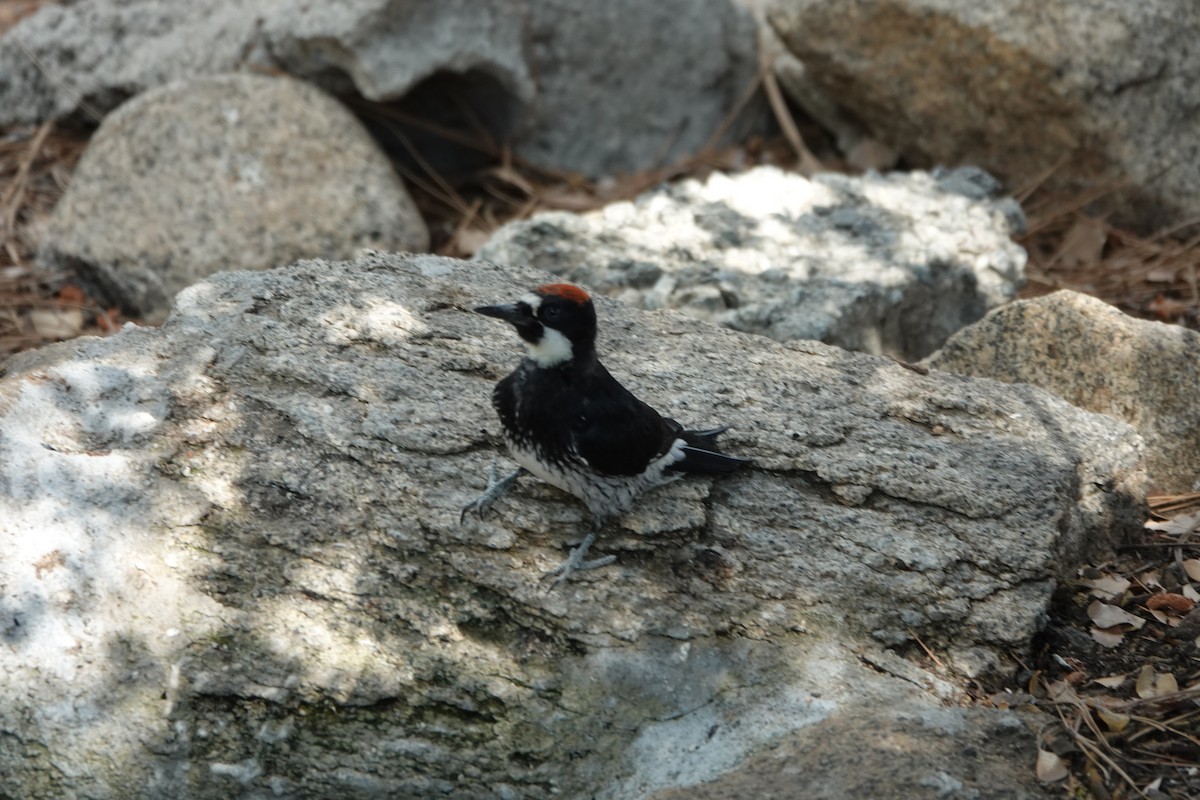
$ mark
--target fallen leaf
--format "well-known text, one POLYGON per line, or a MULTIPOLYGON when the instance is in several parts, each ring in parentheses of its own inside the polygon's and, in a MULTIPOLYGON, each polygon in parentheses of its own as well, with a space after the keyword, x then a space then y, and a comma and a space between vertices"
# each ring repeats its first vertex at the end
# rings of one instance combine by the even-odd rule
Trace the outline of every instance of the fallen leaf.
POLYGON ((114 307, 103 313, 98 313, 96 317, 97 326, 104 332, 116 332, 121 326, 119 321, 120 315, 120 310, 114 307))
POLYGON ((1183 562, 1183 566, 1190 579, 1200 581, 1200 559, 1185 559, 1183 562))
POLYGON ((1124 638, 1124 634, 1120 632, 1112 632, 1095 628, 1090 629, 1091 637, 1099 644, 1107 649, 1111 649, 1121 644, 1124 638))
POLYGON ((31 276, 30 270, 23 266, 8 266, 0 269, 0 279, 12 281, 31 276))
POLYGON ((1143 524, 1146 529, 1157 531, 1173 535, 1186 535, 1200 529, 1200 512, 1182 515, 1163 521, 1150 521, 1143 524))
POLYGON ((1185 584, 1181 591, 1182 595, 1195 603, 1200 603, 1200 593, 1190 584, 1185 584))
POLYGON ((83 326, 83 311, 78 308, 48 309, 39 308, 29 311, 30 320, 37 334, 43 338, 61 340, 73 338, 79 334, 83 326))
POLYGON ((1130 717, 1128 715, 1103 709, 1097 709, 1097 715, 1105 724, 1109 729, 1115 732, 1120 732, 1126 728, 1130 721, 1130 717))
POLYGON ((1076 702, 1080 699, 1073 686, 1064 681, 1057 681, 1047 686, 1047 693, 1050 699, 1057 703, 1072 703, 1076 702))
POLYGON ((1093 590, 1091 594, 1102 596, 1115 597, 1120 595, 1126 591, 1131 585, 1130 581, 1122 577, 1109 575, 1098 578, 1082 581, 1083 585, 1089 586, 1093 590))
POLYGON ((1153 569, 1145 572, 1138 576, 1138 581, 1144 586, 1149 588, 1156 587, 1160 589, 1163 588, 1160 580, 1158 571, 1153 569))
POLYGON ((1151 665, 1147 664, 1143 666, 1139 673, 1135 689, 1138 696, 1144 699, 1151 698, 1174 693, 1178 691, 1178 682, 1172 673, 1157 674, 1151 665))
POLYGON ((1181 594, 1165 593, 1157 593, 1147 599, 1145 604, 1148 609, 1155 610, 1166 609, 1181 614, 1185 614, 1193 608, 1196 603, 1181 594))
POLYGON ((1178 318, 1187 312, 1190 308, 1188 303, 1162 295, 1158 295, 1149 302, 1146 307, 1162 321, 1169 321, 1178 318))
POLYGON ((856 143, 846 154, 846 159, 849 164, 859 171, 875 170, 881 172, 887 172, 897 163, 899 156, 896 150, 875 139, 867 138, 856 143))
POLYGON ((1143 666, 1139 672, 1135 687, 1135 691, 1138 696, 1142 698, 1147 698, 1155 696, 1154 688, 1155 686, 1155 673, 1153 667, 1148 664, 1143 666))
POLYGON ((1088 607, 1087 612, 1090 619, 1100 628, 1109 628, 1123 624, 1128 624, 1139 630, 1145 623, 1145 619, 1125 611, 1119 607, 1107 604, 1095 599, 1088 607))
POLYGON ((1094 679, 1094 682, 1110 689, 1115 689, 1120 687, 1126 680, 1128 676, 1120 675, 1115 675, 1094 679))
POLYGON ((1051 751, 1039 750, 1036 765, 1036 775, 1039 780, 1046 783, 1059 781, 1065 779, 1069 773, 1062 759, 1051 751))
POLYGON ((474 227, 459 231, 454 235, 454 244, 458 251, 468 256, 474 255, 491 237, 491 232, 484 231, 474 227))
POLYGON ((593 193, 585 191, 566 188, 551 188, 539 192, 539 198, 548 208, 572 211, 586 211, 594 209, 604 204, 593 193))
POLYGON ((1082 217, 1073 224, 1064 237, 1061 252, 1061 261, 1066 267, 1090 266, 1099 262, 1106 242, 1108 233, 1106 225, 1100 220, 1082 217))
POLYGON ((58 300, 64 306, 82 306, 86 301, 84 291, 71 283, 62 287, 58 294, 58 300))
POLYGON ((1145 279, 1149 282, 1166 283, 1174 283, 1178 272, 1174 269, 1162 268, 1150 269, 1145 275, 1145 279))
POLYGON ((1153 610, 1148 612, 1155 616, 1156 620, 1163 624, 1173 628, 1181 626, 1184 617, 1168 614, 1161 611, 1153 610))

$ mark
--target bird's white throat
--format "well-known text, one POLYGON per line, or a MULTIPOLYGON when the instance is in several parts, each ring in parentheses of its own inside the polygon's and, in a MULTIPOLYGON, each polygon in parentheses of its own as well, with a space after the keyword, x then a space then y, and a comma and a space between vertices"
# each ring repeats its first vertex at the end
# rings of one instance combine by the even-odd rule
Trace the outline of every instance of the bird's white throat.
POLYGON ((573 356, 573 348, 569 339, 558 330, 543 326, 543 337, 536 343, 526 341, 525 344, 530 357, 539 367, 548 368, 556 366, 570 360, 573 356))

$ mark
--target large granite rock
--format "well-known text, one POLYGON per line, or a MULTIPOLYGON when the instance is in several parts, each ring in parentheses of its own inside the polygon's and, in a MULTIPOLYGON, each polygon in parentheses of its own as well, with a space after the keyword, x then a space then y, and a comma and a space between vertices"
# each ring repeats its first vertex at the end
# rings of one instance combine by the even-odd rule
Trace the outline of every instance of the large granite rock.
POLYGON ((1183 493, 1200 489, 1200 334, 1182 327, 1131 318, 1100 300, 1076 292, 1062 291, 1040 298, 1014 303, 992 311, 986 318, 956 334, 927 363, 937 369, 1013 383, 1027 383, 1055 393, 1078 407, 1122 419, 1138 430, 1147 444, 1146 464, 1151 483, 1161 491, 1183 493))
POLYGON ((981 3, 957 0, 773 0, 769 16, 780 37, 804 63, 810 77, 914 165, 975 165, 991 171, 1013 188, 1035 183, 1073 192, 1110 193, 1126 201, 1113 204, 1125 221, 1158 228, 1173 220, 1193 219, 1200 211, 1200 161, 1195 156, 1194 131, 1200 122, 1200 84, 1195 79, 1194 43, 1200 35, 1200 5, 1165 0, 1131 3, 1120 0, 1026 2, 1015 0, 981 3))
POLYGON ((780 340, 813 339, 850 349, 914 360, 928 355, 959 329, 1013 298, 1024 281, 1025 251, 1009 238, 1025 221, 1012 199, 996 197, 997 183, 979 170, 862 176, 821 175, 811 180, 769 166, 736 175, 714 174, 704 182, 690 180, 652 190, 631 202, 614 204, 592 213, 547 212, 500 228, 478 254, 481 259, 540 267, 642 308, 676 308, 693 317, 780 340))
MULTIPOLYGON (((454 76, 476 119, 498 139, 510 138, 517 153, 544 167, 598 174, 652 168, 697 151, 707 144, 754 80, 757 62, 753 16, 731 0, 619 0, 582 4, 568 0, 342 0, 319 3, 290 0, 268 3, 218 0, 197 4, 139 0, 85 0, 67 5, 46 5, 0 38, 0 126, 86 113, 103 115, 130 96, 174 80, 244 69, 281 71, 311 80, 339 95, 355 94, 379 103, 400 100, 428 78, 454 76)), ((766 116, 764 104, 753 103, 732 130, 761 128, 766 116)))
POLYGON ((711 782, 652 793, 652 800, 843 800, 850 798, 897 800, 1045 800, 1055 796, 1053 788, 1039 785, 1027 761, 1036 738, 1018 715, 968 708, 933 708, 924 703, 895 702, 895 697, 873 694, 874 686, 859 685, 860 704, 846 704, 827 718, 773 741, 772 746, 711 782))
POLYGON ((46 268, 74 270, 97 297, 145 320, 162 321, 176 292, 219 270, 276 268, 302 257, 350 258, 363 247, 421 251, 429 246, 429 233, 400 178, 362 125, 336 100, 312 86, 292 79, 235 74, 179 82, 146 92, 110 115, 90 142, 66 192, 54 210, 39 251, 39 260, 46 268))
POLYGON ((815 787, 879 786, 878 797, 910 796, 886 775, 918 775, 931 792, 958 786, 978 797, 1029 797, 1036 734, 1014 713, 942 707, 962 701, 952 672, 934 677, 908 658, 918 637, 951 669, 976 676, 1004 669, 1038 628, 1056 577, 1141 522, 1141 440, 1123 423, 1079 410, 1036 388, 908 370, 890 361, 811 343, 779 343, 600 299, 601 348, 612 371, 658 408, 689 424, 729 423, 726 446, 756 459, 756 468, 722 480, 686 479, 650 495, 597 543, 619 561, 550 593, 538 579, 584 522, 577 502, 532 480, 482 520, 459 525, 459 510, 480 488, 499 441, 489 388, 516 361, 516 337, 468 308, 514 297, 547 274, 424 256, 370 255, 352 263, 304 262, 283 270, 220 274, 183 292, 165 326, 57 345, 11 358, 0 381, 0 619, 0 765, 7 793, 19 797, 292 797, 631 798, 714 780, 771 747, 821 739, 804 780, 815 787), (851 727, 912 735, 931 725, 946 760, 934 766, 919 747, 860 747, 851 727), (961 724, 979 750, 942 741, 961 724))

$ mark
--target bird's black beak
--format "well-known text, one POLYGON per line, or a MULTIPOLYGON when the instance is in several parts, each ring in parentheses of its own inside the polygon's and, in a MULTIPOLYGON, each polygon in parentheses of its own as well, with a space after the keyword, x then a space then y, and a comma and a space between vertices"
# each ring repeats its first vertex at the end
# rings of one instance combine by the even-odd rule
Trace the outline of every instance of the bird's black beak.
POLYGON ((473 310, 477 313, 506 321, 517 326, 533 321, 531 310, 527 304, 517 303, 477 307, 473 310))

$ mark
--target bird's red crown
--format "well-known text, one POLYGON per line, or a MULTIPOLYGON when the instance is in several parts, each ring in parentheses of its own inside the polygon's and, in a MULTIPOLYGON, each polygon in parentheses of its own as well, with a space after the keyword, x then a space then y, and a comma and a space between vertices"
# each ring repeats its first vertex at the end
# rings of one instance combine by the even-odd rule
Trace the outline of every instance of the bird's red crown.
POLYGON ((548 284, 537 287, 536 292, 542 295, 548 295, 557 296, 571 301, 581 305, 588 303, 591 299, 588 293, 579 287, 571 284, 561 283, 548 284))

